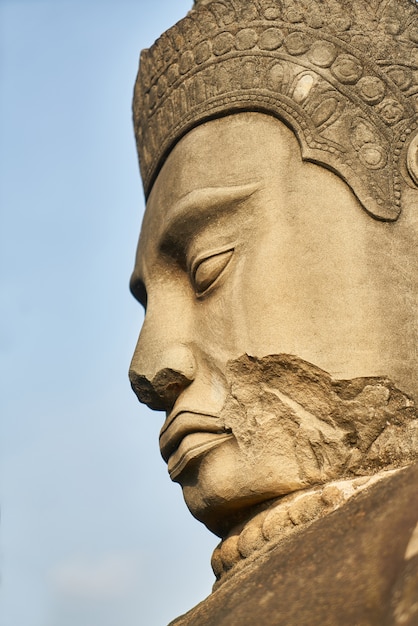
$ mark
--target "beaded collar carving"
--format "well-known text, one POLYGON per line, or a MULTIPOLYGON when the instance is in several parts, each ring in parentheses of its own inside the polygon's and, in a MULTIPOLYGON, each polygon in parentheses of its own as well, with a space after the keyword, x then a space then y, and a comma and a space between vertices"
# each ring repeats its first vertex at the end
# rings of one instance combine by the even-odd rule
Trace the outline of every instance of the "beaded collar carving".
POLYGON ((272 503, 242 526, 233 530, 227 538, 221 542, 215 549, 212 556, 211 563, 216 579, 214 590, 241 571, 245 567, 268 552, 280 543, 293 535, 302 531, 313 523, 342 507, 352 498, 377 483, 388 478, 402 469, 384 470, 373 475, 360 477, 353 479, 337 480, 330 483, 300 492, 293 493, 272 503))
POLYGON ((407 144, 418 120, 418 8, 414 0, 199 0, 186 17, 161 36, 151 48, 142 52, 133 105, 134 123, 144 189, 147 196, 164 160, 177 141, 193 127, 210 119, 241 111, 259 111, 276 116, 290 126, 298 137, 303 158, 320 164, 337 172, 349 185, 366 211, 378 219, 395 220, 402 209, 402 194, 406 186, 415 185, 404 167, 407 144))

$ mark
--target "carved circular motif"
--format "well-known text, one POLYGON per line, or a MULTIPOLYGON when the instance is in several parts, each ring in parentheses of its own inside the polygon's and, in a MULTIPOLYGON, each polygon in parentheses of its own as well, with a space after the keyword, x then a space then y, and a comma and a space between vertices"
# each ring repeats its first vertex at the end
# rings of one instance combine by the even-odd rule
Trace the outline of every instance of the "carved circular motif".
POLYGON ((199 26, 201 32, 210 35, 216 29, 217 25, 213 15, 207 8, 202 7, 199 12, 199 26))
POLYGON ((413 79, 411 69, 399 66, 389 70, 388 74, 390 77, 401 90, 407 90, 411 85, 413 79))
POLYGON ((241 556, 238 550, 238 545, 239 535, 234 535, 229 537, 222 543, 220 547, 221 557, 224 569, 227 570, 240 560, 241 556))
POLYGON ((287 20, 291 23, 299 23, 303 21, 303 17, 301 12, 296 9, 289 9, 286 14, 286 16, 287 20))
POLYGON ((340 15, 342 16, 337 16, 334 20, 334 25, 337 31, 342 32, 349 30, 351 27, 352 23, 351 19, 347 16, 346 16, 340 15))
POLYGON ((246 528, 240 534, 237 546, 240 554, 244 558, 249 557, 253 552, 262 548, 265 542, 265 539, 262 532, 261 525, 255 524, 248 524, 246 528))
POLYGON ((283 533, 283 529, 285 529, 293 526, 289 516, 287 509, 283 509, 282 507, 273 507, 268 513, 263 523, 262 530, 264 537, 268 541, 283 533))
POLYGON ((319 126, 323 124, 330 119, 337 109, 338 105, 338 101, 335 97, 331 97, 322 101, 314 111, 311 116, 311 118, 315 126, 319 126))
POLYGON ((163 74, 159 79, 157 85, 157 89, 158 97, 161 97, 165 92, 167 88, 167 80, 165 76, 163 74))
POLYGON ((309 39, 303 33, 299 32, 292 33, 285 39, 284 44, 288 52, 293 56, 301 55, 307 51, 310 47, 311 43, 309 39))
POLYGON ((257 44, 258 36, 255 30, 250 28, 245 28, 247 29, 243 29, 237 33, 235 41, 235 47, 239 50, 246 50, 251 49, 257 44))
POLYGON ((312 46, 307 56, 311 62, 320 67, 329 67, 334 61, 337 55, 337 51, 335 45, 329 42, 323 41, 316 41, 312 46))
POLYGON ((306 73, 299 78, 294 89, 293 94, 293 98, 297 103, 301 103, 308 98, 311 90, 314 85, 315 81, 315 76, 309 73, 306 73))
POLYGON ((385 93, 385 86, 379 78, 370 76, 364 76, 359 80, 358 85, 361 97, 369 104, 374 105, 379 103, 383 100, 385 93))
POLYGON ((280 91, 284 76, 284 69, 281 63, 277 63, 270 68, 269 75, 269 87, 273 90, 280 91))
POLYGON ((179 67, 177 63, 171 65, 168 69, 167 74, 167 81, 170 86, 178 79, 179 75, 179 67))
POLYGON ((223 572, 223 563, 222 561, 220 547, 218 546, 214 551, 212 555, 211 561, 211 565, 216 578, 219 580, 223 572))
POLYGON ((194 61, 194 57, 192 52, 191 51, 187 51, 182 54, 182 55, 180 59, 179 68, 179 70, 181 74, 185 74, 193 67, 194 61))
POLYGON ((276 7, 275 7, 272 2, 271 5, 263 9, 262 12, 264 16, 267 20, 274 20, 279 18, 280 16, 280 9, 276 7))
POLYGON ((179 51, 183 49, 185 44, 183 35, 182 34, 179 29, 178 25, 174 25, 170 33, 171 39, 173 42, 176 50, 179 51))
POLYGON ((210 58, 211 54, 211 49, 210 45, 208 41, 204 41, 195 48, 194 55, 197 64, 199 64, 199 65, 203 63, 210 58))
POLYGON ((248 23, 257 19, 258 17, 257 7, 250 5, 244 5, 241 9, 241 18, 243 21, 248 23))
POLYGON ((360 160, 367 168, 372 169, 380 169, 385 166, 387 161, 387 157, 386 153, 380 145, 373 143, 368 143, 361 147, 358 153, 360 160))
POLYGON ((381 115, 385 122, 389 125, 395 124, 402 118, 404 109, 396 100, 388 99, 383 102, 381 110, 381 115))
POLYGON ((213 42, 213 52, 215 55, 220 56, 230 51, 234 44, 234 38, 232 34, 227 32, 223 32, 216 37, 213 42))
POLYGON ((324 22, 322 18, 319 13, 312 13, 307 16, 307 23, 309 27, 316 29, 321 28, 324 24, 324 22))
POLYGON ((258 44, 260 49, 267 50, 271 51, 277 49, 282 45, 284 38, 283 32, 277 28, 269 28, 262 33, 259 39, 259 43, 258 44))
POLYGON ((347 54, 340 54, 331 67, 332 74, 343 84, 355 84, 360 79, 363 70, 361 64, 354 56, 347 54))

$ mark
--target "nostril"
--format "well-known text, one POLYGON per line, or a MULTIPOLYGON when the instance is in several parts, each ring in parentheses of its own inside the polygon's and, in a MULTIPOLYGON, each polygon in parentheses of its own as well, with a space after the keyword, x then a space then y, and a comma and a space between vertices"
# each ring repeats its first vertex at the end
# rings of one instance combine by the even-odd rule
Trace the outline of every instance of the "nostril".
POLYGON ((144 376, 138 375, 130 370, 129 375, 131 386, 139 401, 147 405, 152 409, 157 410, 164 410, 164 406, 161 399, 155 391, 150 381, 144 376))
POLYGON ((190 385, 193 379, 178 371, 168 368, 166 368, 159 371, 154 378, 152 382, 152 385, 155 391, 160 398, 164 399, 165 407, 164 405, 165 410, 171 409, 182 391, 190 385))
POLYGON ((129 375, 132 387, 140 402, 147 404, 152 409, 169 411, 172 407, 183 390, 190 385, 193 379, 186 376, 182 373, 169 368, 166 368, 159 371, 151 381, 144 376, 137 373, 131 370, 129 375))

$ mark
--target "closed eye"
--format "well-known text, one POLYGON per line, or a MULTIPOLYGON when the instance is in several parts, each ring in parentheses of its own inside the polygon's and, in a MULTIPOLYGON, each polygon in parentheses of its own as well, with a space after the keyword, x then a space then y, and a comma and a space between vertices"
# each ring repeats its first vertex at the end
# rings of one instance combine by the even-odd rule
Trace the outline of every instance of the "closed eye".
POLYGON ((192 269, 192 280, 197 296, 204 296, 212 286, 213 287, 227 266, 233 254, 234 249, 229 249, 229 250, 218 253, 205 258, 198 261, 192 269))

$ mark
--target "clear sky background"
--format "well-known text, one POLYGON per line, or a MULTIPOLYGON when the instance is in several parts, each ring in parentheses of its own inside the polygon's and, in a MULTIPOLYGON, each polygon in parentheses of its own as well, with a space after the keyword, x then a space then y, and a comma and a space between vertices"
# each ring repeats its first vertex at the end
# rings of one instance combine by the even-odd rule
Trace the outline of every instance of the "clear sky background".
POLYGON ((0 626, 162 626, 207 596, 213 581, 209 560, 217 539, 191 517, 183 502, 180 489, 170 481, 158 447, 158 434, 163 417, 140 406, 130 389, 126 374, 143 314, 128 292, 128 284, 144 204, 131 125, 131 100, 139 52, 188 11, 191 0, 0 0, 0 169, 0 313, 0 492, 1 510, 0 543, 0 626))

